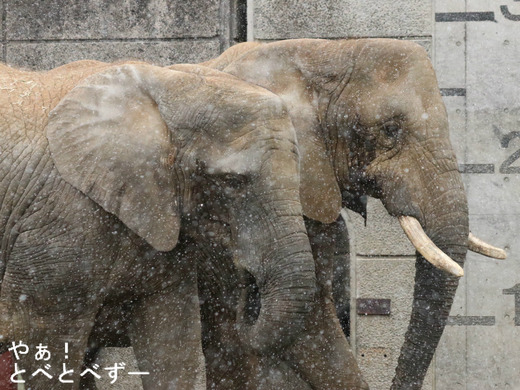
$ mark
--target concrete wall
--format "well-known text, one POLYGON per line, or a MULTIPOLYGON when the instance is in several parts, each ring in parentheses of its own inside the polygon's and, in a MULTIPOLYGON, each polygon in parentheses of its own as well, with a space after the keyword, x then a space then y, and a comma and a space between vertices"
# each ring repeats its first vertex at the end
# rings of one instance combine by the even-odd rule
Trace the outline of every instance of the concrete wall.
POLYGON ((312 1, 303 2, 296 0, 251 0, 247 3, 253 16, 248 20, 250 27, 250 35, 247 39, 266 40, 274 40, 305 37, 310 38, 379 37, 431 37, 432 33, 431 10, 431 0, 422 0, 394 1, 390 0, 372 1, 346 0, 312 1))
POLYGON ((14 65, 37 69, 47 69, 79 59, 94 59, 104 61, 127 58, 144 60, 163 65, 179 62, 199 62, 214 57, 231 44, 237 34, 234 16, 238 2, 233 0, 195 0, 189 1, 141 0, 89 1, 75 0, 71 1, 55 0, 38 1, 20 0, 1 0, 0 4, 1 26, 1 60, 14 65))
MULTIPOLYGON (((470 254, 450 320, 423 389, 452 390, 520 389, 520 297, 520 260, 519 219, 520 165, 516 159, 520 154, 518 135, 520 120, 520 17, 520 2, 516 0, 487 1, 481 0, 385 0, 371 1, 349 0, 316 0, 303 2, 292 0, 194 0, 189 2, 177 0, 66 1, 0 0, 0 53, 2 61, 27 68, 46 69, 77 59, 87 58, 107 61, 124 58, 142 59, 161 65, 176 62, 198 62, 215 56, 232 43, 245 38, 247 13, 247 39, 272 40, 302 37, 327 38, 362 37, 395 37, 414 40, 424 45, 432 56, 449 114, 453 141, 460 162, 469 199, 471 229, 479 236, 508 250, 510 257, 504 262, 489 260, 470 254)), ((361 366, 372 390, 388 389, 410 313, 414 270, 414 252, 395 221, 388 216, 379 202, 371 199, 366 228, 359 216, 349 214, 348 221, 353 250, 352 279, 353 304, 357 298, 385 298, 391 300, 391 314, 387 316, 358 316, 353 309, 352 342, 361 366)), ((139 384, 120 384, 124 389, 139 388, 139 384)), ((113 388, 105 384, 101 388, 113 388)))

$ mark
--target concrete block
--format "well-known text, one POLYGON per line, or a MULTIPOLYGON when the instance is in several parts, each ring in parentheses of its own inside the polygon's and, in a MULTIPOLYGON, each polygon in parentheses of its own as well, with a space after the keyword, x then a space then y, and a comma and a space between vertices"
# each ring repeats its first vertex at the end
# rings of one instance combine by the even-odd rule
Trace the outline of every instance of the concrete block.
POLYGON ((66 2, 55 0, 36 2, 21 0, 11 0, 6 15, 7 38, 11 40, 44 39, 79 39, 150 38, 215 37, 219 28, 219 16, 220 2, 216 0, 172 1, 153 0, 149 1, 129 0, 106 1, 100 0, 87 1, 77 0, 66 2))
POLYGON ((414 261, 409 259, 380 259, 374 260, 358 259, 356 294, 356 298, 378 298, 391 299, 391 316, 355 316, 355 334, 357 357, 361 369, 371 389, 389 389, 394 372, 411 311, 411 304, 414 273, 414 261))
POLYGON ((435 390, 467 390, 467 374, 468 376, 466 361, 466 336, 467 330, 465 326, 446 326, 435 355, 435 390))
MULTIPOLYGON (((491 215, 504 216, 509 214, 520 215, 520 202, 518 201, 520 192, 520 178, 518 174, 505 175, 495 174, 466 174, 464 177, 470 212, 474 213, 483 212, 487 213, 491 215)), ((513 231, 518 232, 517 225, 512 226, 513 231)))
POLYGON ((397 219, 389 215, 380 201, 369 197, 367 208, 367 223, 365 227, 363 218, 354 212, 348 212, 352 227, 355 238, 355 253, 365 256, 379 256, 386 255, 390 256, 415 255, 415 250, 405 235, 397 219))
POLYGON ((517 90, 520 80, 520 72, 517 65, 520 60, 520 45, 515 38, 515 29, 512 24, 517 22, 506 21, 497 17, 498 23, 479 23, 478 27, 471 23, 467 23, 467 87, 468 127, 471 131, 467 148, 468 162, 493 164, 495 175, 476 175, 467 180, 470 205, 478 210, 485 210, 490 214, 507 214, 519 212, 518 197, 520 186, 518 175, 520 171, 520 164, 516 156, 520 147, 520 140, 517 135, 520 122, 520 95, 517 90))
MULTIPOLYGON (((518 238, 518 213, 503 215, 489 215, 482 209, 480 214, 471 214, 470 219, 470 225, 475 234, 486 241, 505 249, 509 257, 505 260, 490 259, 481 255, 470 253, 467 260, 468 270, 467 275, 467 311, 473 315, 480 315, 495 316, 497 325, 511 325, 514 321, 514 295, 504 295, 503 290, 511 289, 520 282, 520 242, 518 238)), ((518 343, 517 349, 520 348, 520 339, 513 340, 518 343)))
POLYGON ((520 360, 518 356, 518 338, 519 333, 518 328, 511 326, 506 327, 498 326, 493 327, 472 327, 468 329, 467 334, 468 351, 466 355, 468 376, 467 377, 467 389, 520 389, 520 373, 519 366, 520 360))
MULTIPOLYGON (((500 13, 499 9, 501 4, 511 3, 511 1, 505 2, 491 2, 484 0, 472 0, 471 2, 467 2, 467 6, 466 10, 469 12, 495 11, 497 11, 500 13)), ((516 0, 511 0, 514 1, 516 0)))
POLYGON ((254 4, 254 39, 280 39, 304 37, 319 37, 324 38, 394 36, 404 37, 409 36, 420 37, 432 35, 432 10, 431 1, 427 0, 396 1, 386 0, 374 2, 367 2, 355 0, 343 0, 302 2, 294 0, 287 1, 275 0, 256 0, 254 4))
MULTIPOLYGON (((398 351, 390 351, 385 348, 373 348, 361 350, 357 356, 357 360, 360 365, 365 379, 369 385, 371 390, 386 390, 390 387, 399 355, 398 351)), ((421 390, 438 390, 438 388, 434 386, 434 372, 433 363, 426 375, 421 390)))
POLYGON ((470 107, 476 107, 480 110, 503 110, 507 108, 511 109, 520 105, 520 94, 518 94, 518 84, 520 80, 520 70, 517 65, 520 60, 520 43, 517 38, 516 30, 508 23, 503 21, 499 23, 481 23, 477 26, 467 23, 467 36, 468 46, 467 50, 468 100, 470 107))
POLYGON ((466 71, 465 66, 466 62, 465 58, 466 52, 465 31, 465 27, 464 23, 435 23, 434 43, 435 47, 435 68, 439 85, 442 88, 464 88, 466 84, 466 71))
POLYGON ((370 259, 358 259, 357 270, 356 298, 379 298, 391 300, 391 316, 368 316, 358 315, 356 337, 358 348, 389 348, 393 346, 400 347, 403 339, 395 340, 404 336, 404 332, 406 329, 411 311, 411 306, 415 273, 415 260, 402 258, 370 259))
POLYGON ((162 42, 84 42, 79 43, 69 42, 25 43, 10 43, 7 47, 7 63, 16 66, 39 70, 50 69, 63 64, 82 59, 91 59, 109 62, 124 59, 134 59, 146 61, 163 66, 182 62, 197 63, 218 56, 220 48, 219 40, 197 40, 162 42))
MULTIPOLYGON (((514 154, 520 147, 520 139, 516 136, 520 123, 520 94, 517 89, 520 82, 520 71, 517 65, 520 60, 520 44, 516 38, 516 30, 510 25, 515 22, 501 20, 499 23, 483 23, 476 27, 468 22, 467 31, 468 48, 467 53, 467 84, 468 126, 472 133, 472 137, 468 141, 468 159, 477 162, 495 163, 495 172, 505 174, 516 174, 520 173, 519 162, 515 160, 514 154), (507 135, 514 135, 508 140, 507 135)), ((503 191, 496 191, 495 197, 503 191)), ((493 184, 499 185, 496 179, 493 184)), ((511 197, 514 203, 517 201, 511 197)))
POLYGON ((395 351, 388 348, 380 347, 375 347, 371 348, 359 348, 357 356, 357 361, 362 371, 364 379, 367 381, 371 390, 381 389, 388 389, 392 380, 398 356, 395 356, 395 351))

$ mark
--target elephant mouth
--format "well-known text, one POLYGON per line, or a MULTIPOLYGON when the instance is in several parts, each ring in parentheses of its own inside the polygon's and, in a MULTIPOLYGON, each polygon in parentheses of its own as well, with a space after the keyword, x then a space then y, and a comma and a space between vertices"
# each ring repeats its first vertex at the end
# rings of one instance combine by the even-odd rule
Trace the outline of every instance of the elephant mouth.
MULTIPOLYGON (((461 266, 442 251, 433 242, 426 234, 416 218, 409 216, 400 216, 398 218, 402 228, 416 250, 429 262, 434 266, 457 277, 462 277, 464 272, 461 266)), ((505 251, 486 243, 469 232, 468 241, 468 249, 474 252, 496 259, 505 259, 507 256, 505 251)))

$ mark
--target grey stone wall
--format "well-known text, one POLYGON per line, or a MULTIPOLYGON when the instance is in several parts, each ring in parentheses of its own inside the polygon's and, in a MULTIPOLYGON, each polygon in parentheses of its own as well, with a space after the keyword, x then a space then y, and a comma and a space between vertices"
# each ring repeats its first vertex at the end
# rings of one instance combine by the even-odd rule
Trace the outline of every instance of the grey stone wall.
POLYGON ((283 0, 254 0, 249 2, 252 12, 252 30, 249 39, 262 40, 274 40, 294 38, 334 38, 357 37, 431 37, 432 31, 431 6, 431 0, 422 0, 394 1, 390 0, 372 1, 348 0, 313 1, 283 0))
POLYGON ((2 0, 0 4, 1 26, 1 60, 13 65, 34 69, 47 69, 76 60, 91 59, 106 61, 125 59, 145 60, 161 66, 179 62, 200 62, 216 56, 237 39, 237 25, 235 18, 240 1, 230 0, 194 0, 190 1, 140 0, 117 0, 113 1, 97 0, 88 1, 76 0, 71 1, 55 0, 38 1, 20 0, 2 0))

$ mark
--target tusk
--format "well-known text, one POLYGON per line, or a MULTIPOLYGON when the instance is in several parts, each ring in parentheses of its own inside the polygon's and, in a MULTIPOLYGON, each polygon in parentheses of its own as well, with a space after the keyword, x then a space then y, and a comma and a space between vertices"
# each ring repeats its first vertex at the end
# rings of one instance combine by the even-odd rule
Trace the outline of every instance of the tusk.
POLYGON ((409 239, 419 253, 424 256, 426 260, 436 267, 449 273, 457 277, 462 277, 464 273, 463 269, 453 260, 438 248, 425 233, 417 219, 409 216, 400 216, 399 219, 401 226, 409 239))
POLYGON ((470 232, 468 238, 468 249, 476 253, 482 254, 482 255, 497 259, 506 259, 507 255, 505 251, 499 248, 493 246, 481 240, 475 236, 470 232))

